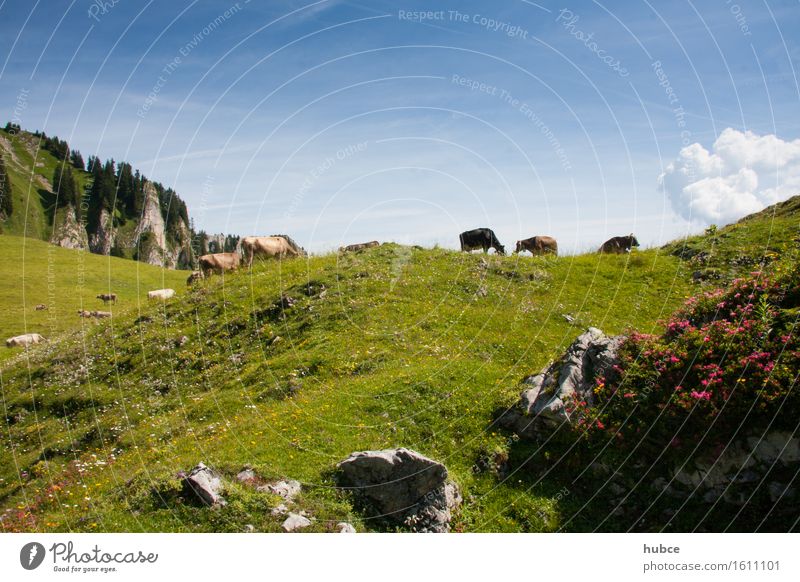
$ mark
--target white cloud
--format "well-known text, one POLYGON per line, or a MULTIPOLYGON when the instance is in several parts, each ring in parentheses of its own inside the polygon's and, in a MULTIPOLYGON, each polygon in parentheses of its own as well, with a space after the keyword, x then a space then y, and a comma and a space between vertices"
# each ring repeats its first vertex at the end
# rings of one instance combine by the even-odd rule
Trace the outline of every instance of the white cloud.
POLYGON ((665 190, 676 213, 689 221, 704 224, 726 224, 778 202, 800 193, 800 140, 784 141, 774 135, 760 136, 750 131, 744 132, 729 128, 721 133, 709 151, 697 142, 682 148, 678 156, 659 177, 659 183, 665 190))

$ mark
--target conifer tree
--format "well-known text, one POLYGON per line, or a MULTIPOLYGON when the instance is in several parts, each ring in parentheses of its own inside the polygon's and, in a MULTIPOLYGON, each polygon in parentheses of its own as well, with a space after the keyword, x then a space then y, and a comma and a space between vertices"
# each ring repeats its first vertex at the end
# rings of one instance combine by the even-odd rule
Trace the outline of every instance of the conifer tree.
POLYGON ((12 193, 10 179, 7 172, 4 160, 2 155, 0 155, 0 219, 6 219, 11 215, 13 208, 12 193))

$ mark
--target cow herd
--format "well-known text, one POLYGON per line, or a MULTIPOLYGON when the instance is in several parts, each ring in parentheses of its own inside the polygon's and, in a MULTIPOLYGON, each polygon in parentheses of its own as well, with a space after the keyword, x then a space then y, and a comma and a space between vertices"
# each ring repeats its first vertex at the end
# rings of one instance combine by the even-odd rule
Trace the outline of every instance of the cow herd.
MULTIPOLYGON (((463 232, 459 235, 461 250, 468 252, 479 249, 487 253, 489 248, 493 248, 498 255, 505 255, 505 249, 491 229, 487 228, 480 228, 463 232)), ((558 243, 553 237, 540 235, 516 242, 515 254, 527 251, 533 255, 558 254, 558 243)), ((639 247, 639 243, 634 234, 614 237, 607 241, 598 249, 598 253, 615 254, 629 253, 633 247, 639 247)))
POLYGON ((243 262, 250 268, 256 257, 283 259, 296 257, 307 256, 306 251, 287 235, 273 235, 271 236, 248 236, 241 239, 238 251, 207 254, 200 256, 198 260, 198 270, 191 273, 187 280, 187 286, 210 275, 237 270, 243 262))
MULTIPOLYGON (((250 268, 256 257, 282 259, 307 256, 306 251, 287 235, 273 235, 271 236, 249 236, 243 238, 237 251, 201 255, 198 260, 198 270, 191 273, 187 280, 187 286, 211 275, 237 270, 243 262, 250 268)), ((467 252, 480 249, 487 253, 491 247, 499 255, 505 255, 505 248, 490 228, 479 228, 463 232, 459 236, 461 250, 467 252)), ((558 245, 555 238, 539 235, 516 242, 514 254, 528 251, 533 255, 558 254, 558 245)), ((609 254, 615 253, 620 254, 630 252, 632 248, 640 246, 634 234, 614 237, 602 244, 597 252, 609 254)), ((6 339, 6 347, 25 347, 45 341, 44 337, 37 333, 29 333, 6 339)), ((355 252, 379 246, 379 242, 374 240, 368 242, 348 245, 339 248, 339 253, 355 252)), ((173 297, 176 293, 174 289, 165 288, 147 292, 148 299, 164 301, 173 297)), ((112 313, 107 311, 83 310, 78 311, 79 317, 100 319, 112 317, 112 313)), ((110 302, 116 304, 118 295, 112 293, 106 293, 95 296, 106 304, 110 302)), ((36 305, 36 310, 48 309, 44 304, 36 305)))

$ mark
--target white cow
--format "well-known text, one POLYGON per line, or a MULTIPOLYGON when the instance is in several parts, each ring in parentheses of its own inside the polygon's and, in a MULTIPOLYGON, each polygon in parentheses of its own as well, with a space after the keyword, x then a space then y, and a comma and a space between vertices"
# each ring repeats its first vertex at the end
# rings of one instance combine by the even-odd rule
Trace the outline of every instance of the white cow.
POLYGON ((9 338, 5 341, 8 348, 17 347, 26 347, 33 344, 37 344, 47 339, 37 333, 29 333, 9 338))
POLYGON ((175 295, 175 290, 170 288, 155 290, 148 292, 148 299, 156 299, 167 300, 175 295))

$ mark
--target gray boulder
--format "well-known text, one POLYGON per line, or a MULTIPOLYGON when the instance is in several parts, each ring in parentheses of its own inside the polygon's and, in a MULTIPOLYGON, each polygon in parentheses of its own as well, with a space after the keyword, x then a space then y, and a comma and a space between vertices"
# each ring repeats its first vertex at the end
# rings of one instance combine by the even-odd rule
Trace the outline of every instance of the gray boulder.
POLYGON ((595 379, 608 372, 618 361, 618 351, 626 336, 607 336, 597 328, 590 328, 574 341, 560 359, 552 363, 540 373, 523 379, 522 383, 525 387, 517 406, 503 416, 502 423, 524 437, 535 437, 539 430, 556 427, 562 423, 571 421, 568 404, 575 401, 584 401, 591 407, 594 403, 595 379))
POLYGON ((461 498, 456 486, 447 480, 448 474, 445 466, 414 451, 401 448, 375 451, 355 452, 338 465, 338 483, 340 487, 351 491, 365 511, 375 517, 406 526, 413 531, 426 532, 448 532, 451 518, 451 510, 460 504, 461 498))
POLYGON ((223 486, 219 475, 201 462, 191 470, 189 474, 184 477, 182 484, 184 497, 196 500, 208 506, 218 506, 227 504, 220 494, 223 486))
POLYGON ((351 524, 347 522, 339 522, 336 526, 337 533, 356 533, 355 527, 351 524))

